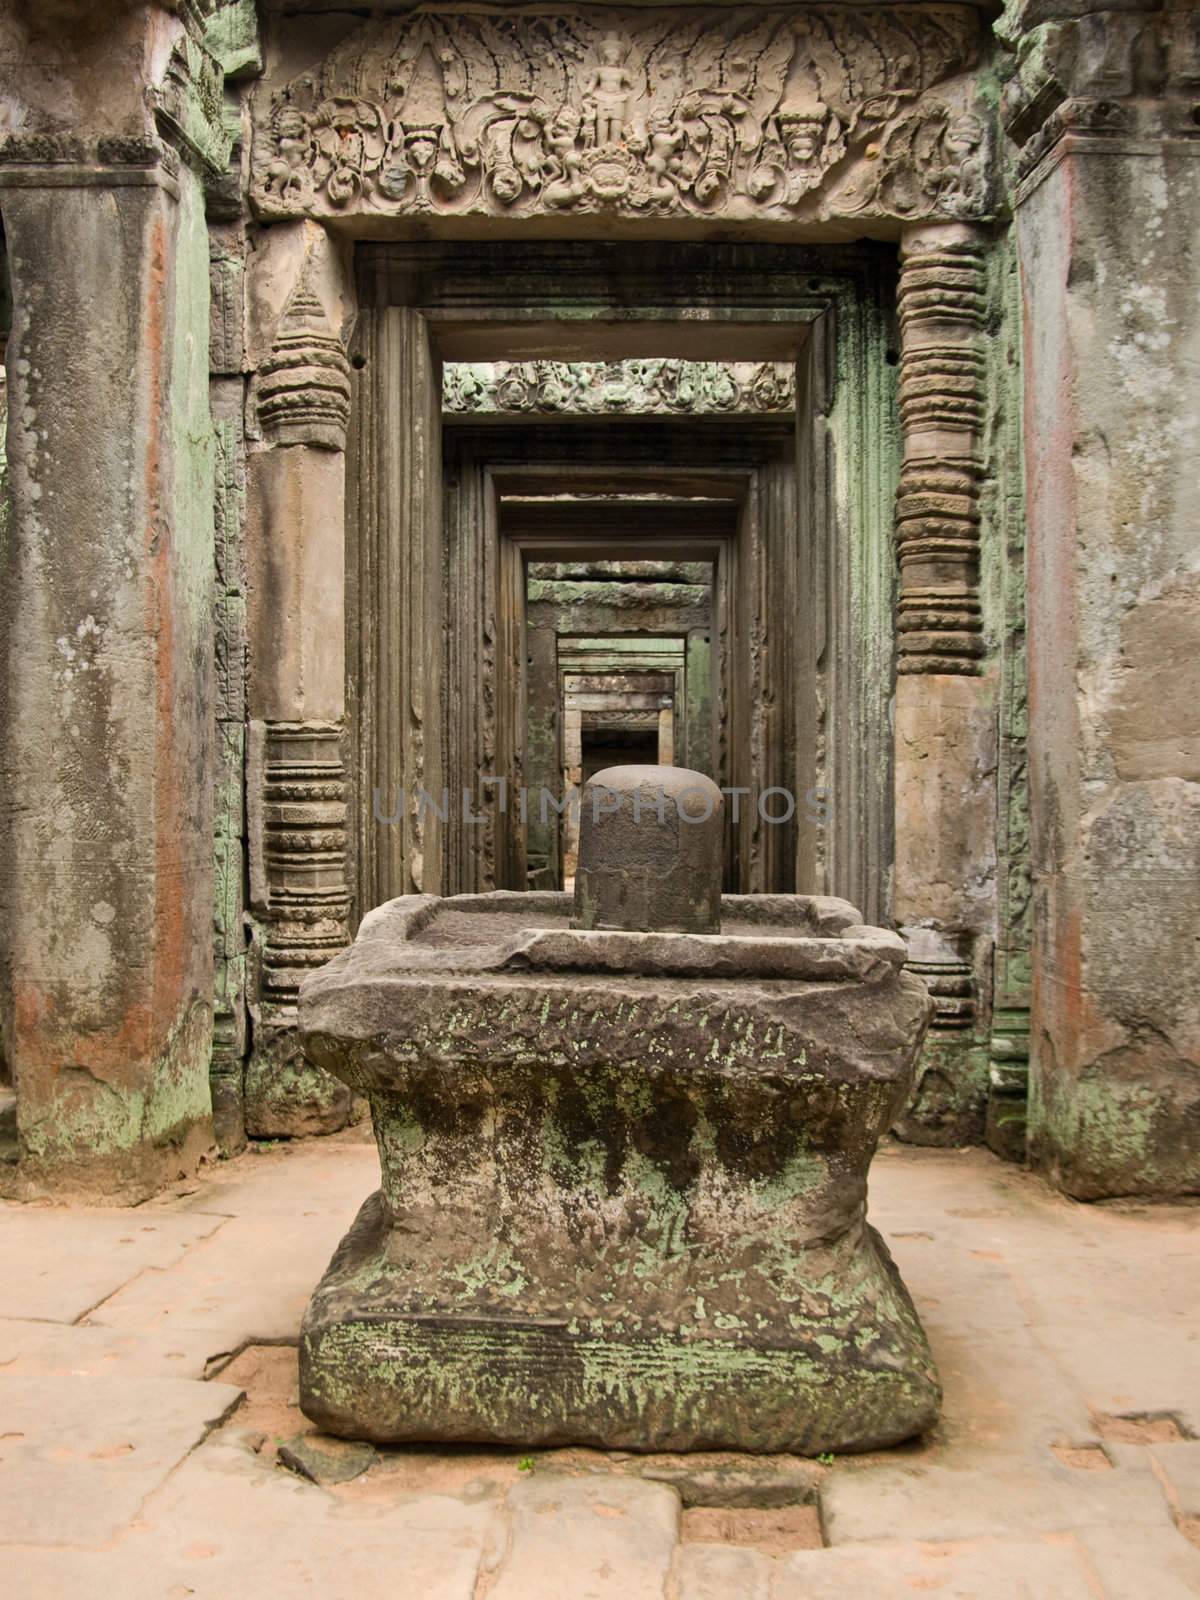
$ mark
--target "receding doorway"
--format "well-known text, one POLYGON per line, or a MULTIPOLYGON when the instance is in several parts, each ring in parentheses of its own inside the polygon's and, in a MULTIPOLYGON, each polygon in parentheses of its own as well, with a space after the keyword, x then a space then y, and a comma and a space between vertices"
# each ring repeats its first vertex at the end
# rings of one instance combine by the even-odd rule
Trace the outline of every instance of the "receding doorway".
POLYGON ((402 892, 470 892, 564 882, 567 852, 559 819, 521 810, 543 785, 557 803, 588 762, 653 751, 710 774, 732 793, 725 884, 736 892, 836 891, 858 899, 869 914, 886 899, 889 867, 893 564, 889 532, 894 471, 887 453, 895 379, 886 363, 890 265, 871 247, 504 245, 418 241, 360 245, 348 548, 348 688, 358 824, 353 837, 360 909, 402 892), (690 564, 708 568, 708 613, 652 629, 614 615, 540 629, 538 583, 589 581, 564 570, 580 563, 604 567, 594 582, 632 589, 690 564), (636 686, 604 654, 617 640, 684 641, 684 667, 659 659, 636 686), (383 795, 387 826, 372 823, 371 797, 383 795))

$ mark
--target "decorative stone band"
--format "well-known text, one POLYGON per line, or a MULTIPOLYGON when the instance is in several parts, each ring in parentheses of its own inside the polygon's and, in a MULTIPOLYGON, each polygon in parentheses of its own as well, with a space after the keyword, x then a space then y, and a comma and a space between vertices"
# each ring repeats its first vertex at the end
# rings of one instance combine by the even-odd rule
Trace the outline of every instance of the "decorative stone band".
POLYGON ((987 310, 984 254, 977 231, 962 225, 911 230, 904 243, 899 293, 901 338, 900 411, 904 435, 904 458, 896 509, 896 533, 901 581, 898 615, 899 672, 974 673, 983 650, 981 611, 978 589, 981 460, 985 367, 980 341, 987 310))
POLYGON ((257 383, 258 421, 266 439, 280 445, 304 445, 336 450, 345 448, 351 393, 348 362, 341 342, 330 326, 323 307, 310 286, 306 268, 285 309, 272 349, 259 371, 257 383))
POLYGON ((547 361, 476 363, 447 363, 443 370, 443 407, 450 414, 578 414, 615 415, 788 414, 795 406, 795 369, 791 363, 709 362, 666 359, 599 362, 547 361))
POLYGON ((291 1017, 300 979, 349 942, 349 901, 346 872, 346 788, 341 749, 342 729, 338 723, 271 723, 267 725, 263 820, 268 909, 262 979, 263 1021, 279 1024, 291 1017))
POLYGON ((945 960, 911 960, 907 962, 907 969, 922 978, 934 1002, 935 1010, 930 1026, 932 1030, 955 1032, 972 1028, 975 1018, 975 1006, 972 968, 968 962, 945 960))

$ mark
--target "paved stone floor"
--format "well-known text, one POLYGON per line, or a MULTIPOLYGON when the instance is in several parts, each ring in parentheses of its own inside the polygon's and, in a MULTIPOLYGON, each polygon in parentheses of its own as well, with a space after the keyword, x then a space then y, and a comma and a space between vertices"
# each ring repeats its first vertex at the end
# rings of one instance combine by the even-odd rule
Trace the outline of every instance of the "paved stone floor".
POLYGON ((872 1172, 872 1215, 896 1254, 930 1334, 947 1393, 937 1434, 898 1451, 822 1464, 796 1460, 423 1449, 379 1452, 320 1439, 296 1409, 295 1333, 309 1292, 378 1170, 372 1145, 354 1138, 266 1148, 215 1168, 180 1193, 132 1210, 0 1207, 0 1588, 6 1596, 291 1597, 335 1600, 780 1600, 913 1597, 1175 1600, 1200 1595, 1200 1207, 1075 1206, 983 1153, 885 1149, 872 1172))

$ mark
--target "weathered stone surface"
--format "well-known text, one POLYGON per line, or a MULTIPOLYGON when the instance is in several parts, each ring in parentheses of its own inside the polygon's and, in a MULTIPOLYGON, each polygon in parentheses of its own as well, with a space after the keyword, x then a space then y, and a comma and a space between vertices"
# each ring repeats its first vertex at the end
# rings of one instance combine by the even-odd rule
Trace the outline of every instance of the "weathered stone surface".
POLYGON ((676 1564, 676 1581, 679 1600, 729 1600, 733 1595, 739 1600, 770 1600, 772 1579, 777 1563, 758 1550, 713 1544, 698 1543, 684 1545, 680 1550, 676 1564))
MULTIPOLYGON (((1030 1124, 1033 1155, 1053 1180, 1078 1198, 1200 1190, 1200 791, 1195 735, 1200 669, 1181 615, 1196 602, 1195 456, 1200 432, 1200 330, 1194 312, 1199 279, 1191 245, 1200 198, 1200 168, 1194 144, 1150 144, 1138 152, 1079 145, 1067 135, 1026 182, 1017 216, 1031 359, 1025 374, 1026 443, 1029 459, 1030 764, 1035 898, 1030 1124)), ((1065 31, 1081 42, 1089 25, 1109 48, 1081 51, 1076 66, 1094 76, 1100 61, 1121 62, 1121 73, 1144 71, 1130 41, 1150 38, 1160 21, 1135 14, 1123 25, 1091 17, 1065 31)), ((1164 109, 1114 100, 1103 76, 1088 102, 1065 101, 1064 115, 1086 104, 1156 120, 1164 109)), ((1182 90, 1173 54, 1167 78, 1182 90)))
POLYGON ((212 1014, 212 457, 206 361, 208 256, 199 186, 186 171, 175 181, 158 166, 119 170, 109 191, 26 181, 2 193, 13 298, 7 447, 13 518, 6 554, 4 707, 0 713, 6 1053, 16 1089, 21 1192, 46 1186, 98 1196, 141 1197, 193 1167, 212 1141, 208 1080, 212 1014))
POLYGON ((302 1405, 327 1432, 382 1440, 429 1438, 592 1443, 645 1449, 740 1448, 808 1453, 868 1447, 921 1432, 936 1416, 938 1389, 918 1323, 881 1240, 864 1224, 865 1173, 876 1143, 904 1097, 929 1006, 923 987, 898 969, 904 951, 894 938, 870 970, 782 980, 757 974, 752 955, 729 977, 660 976, 637 969, 638 940, 756 948, 738 912, 756 907, 765 945, 855 951, 890 937, 846 923, 853 908, 788 896, 726 900, 726 931, 717 937, 559 932, 575 949, 561 965, 540 962, 528 931, 565 917, 566 895, 399 899, 366 918, 356 944, 302 986, 300 1028, 308 1054, 370 1099, 384 1172, 383 1190, 368 1200, 313 1299, 302 1335, 302 1405), (615 968, 592 950, 607 938, 626 949, 615 968), (813 936, 813 926, 840 921, 841 937, 813 936))
POLYGON ((579 928, 715 934, 720 926, 723 855, 724 799, 718 786, 704 774, 673 766, 606 767, 584 785, 581 798, 579 862, 575 886, 574 923, 579 928))
POLYGON ((342 1130, 350 1120, 351 1092, 327 1072, 307 1061, 293 1031, 278 1030, 270 1040, 259 1042, 246 1067, 244 1098, 245 1129, 250 1138, 286 1138, 326 1135, 342 1130))
POLYGON ((729 1459, 714 1465, 705 1465, 702 1457, 696 1464, 648 1464, 639 1471, 643 1478, 669 1485, 679 1494, 684 1507, 737 1508, 773 1508, 805 1504, 815 1499, 818 1486, 824 1475, 822 1468, 807 1460, 785 1457, 729 1459))
POLYGON ((168 1473, 241 1399, 241 1391, 229 1385, 162 1378, 0 1377, 0 1409, 5 1434, 0 1449, 14 1480, 23 1483, 21 1496, 5 1495, 0 1503, 0 1542, 92 1546, 106 1542, 122 1530, 168 1473))

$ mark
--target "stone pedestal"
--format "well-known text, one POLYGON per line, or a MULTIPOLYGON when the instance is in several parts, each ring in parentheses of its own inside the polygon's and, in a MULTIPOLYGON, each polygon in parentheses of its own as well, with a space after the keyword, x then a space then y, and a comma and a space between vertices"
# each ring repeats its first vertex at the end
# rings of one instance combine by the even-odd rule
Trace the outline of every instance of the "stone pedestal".
POLYGON ((322 1428, 349 1437, 668 1449, 729 1448, 810 1453, 875 1448, 919 1433, 936 1419, 939 1391, 923 1331, 882 1241, 865 1222, 866 1172, 877 1142, 906 1096, 930 1007, 923 985, 902 970, 904 947, 895 935, 863 927, 845 902, 791 897, 724 897, 718 936, 572 929, 566 894, 403 897, 365 918, 356 943, 301 986, 300 1029, 309 1056, 370 1100, 384 1178, 339 1249, 304 1318, 301 1343, 301 1406, 322 1428))

